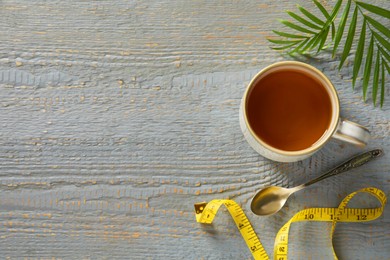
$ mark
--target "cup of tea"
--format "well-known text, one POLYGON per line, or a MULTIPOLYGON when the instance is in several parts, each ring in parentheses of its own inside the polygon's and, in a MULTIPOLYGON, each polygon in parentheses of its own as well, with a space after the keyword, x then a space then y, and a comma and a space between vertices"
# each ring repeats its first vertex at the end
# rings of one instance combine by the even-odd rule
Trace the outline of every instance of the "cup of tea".
POLYGON ((240 126, 245 138, 253 149, 263 156, 274 161, 291 162, 302 160, 312 155, 333 137, 359 146, 365 146, 370 138, 370 134, 367 128, 347 120, 340 118, 340 106, 338 96, 335 88, 329 79, 320 71, 314 67, 305 63, 294 61, 284 61, 275 63, 265 68, 255 75, 249 84, 242 99, 240 107, 240 126))

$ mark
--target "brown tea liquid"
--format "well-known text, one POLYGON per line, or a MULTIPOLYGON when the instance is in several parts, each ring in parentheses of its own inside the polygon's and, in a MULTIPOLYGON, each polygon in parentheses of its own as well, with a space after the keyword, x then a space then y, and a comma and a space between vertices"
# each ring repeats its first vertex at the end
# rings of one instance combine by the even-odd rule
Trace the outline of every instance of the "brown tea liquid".
POLYGON ((300 71, 286 69, 274 72, 265 76, 260 80, 256 84, 250 91, 247 101, 247 116, 249 124, 257 136, 271 146, 286 151, 293 151, 302 150, 310 147, 323 135, 330 125, 332 113, 332 107, 330 98, 324 86, 310 75, 300 71))

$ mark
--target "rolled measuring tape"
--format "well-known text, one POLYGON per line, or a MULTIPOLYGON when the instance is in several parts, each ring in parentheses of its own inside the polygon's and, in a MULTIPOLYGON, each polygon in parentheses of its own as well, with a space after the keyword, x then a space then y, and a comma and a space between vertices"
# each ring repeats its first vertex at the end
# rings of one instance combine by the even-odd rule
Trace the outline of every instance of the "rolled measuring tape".
MULTIPOLYGON (((275 239, 274 252, 274 259, 281 260, 286 260, 288 251, 288 237, 291 224, 295 222, 306 221, 325 221, 332 222, 332 225, 330 237, 333 244, 333 235, 337 222, 362 222, 371 221, 381 216, 385 205, 387 201, 385 194, 382 190, 372 187, 364 188, 350 194, 344 198, 337 208, 311 208, 300 211, 293 216, 278 232, 275 239), (348 203, 357 193, 367 193, 373 196, 380 202, 381 206, 376 208, 346 208, 348 203)), ((207 202, 199 203, 195 204, 196 221, 200 223, 211 224, 220 208, 223 204, 228 210, 255 260, 263 260, 270 259, 243 210, 235 201, 226 199, 220 199, 207 202)), ((337 258, 332 245, 333 255, 336 260, 337 258)))

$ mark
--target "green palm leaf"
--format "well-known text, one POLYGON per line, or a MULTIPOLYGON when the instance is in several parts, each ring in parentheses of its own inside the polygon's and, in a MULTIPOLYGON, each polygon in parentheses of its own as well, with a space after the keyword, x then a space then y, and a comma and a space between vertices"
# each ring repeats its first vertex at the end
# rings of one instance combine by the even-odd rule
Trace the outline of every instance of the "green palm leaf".
POLYGON ((279 47, 271 47, 272 49, 277 50, 283 50, 288 49, 294 46, 298 43, 300 42, 294 42, 296 43, 289 44, 279 47))
POLYGON ((381 103, 380 101, 381 108, 383 106, 385 93, 385 78, 384 65, 385 63, 382 59, 381 74, 381 80, 382 78, 381 87, 381 103))
POLYGON ((374 106, 376 105, 377 93, 379 82, 380 64, 380 59, 379 52, 377 52, 375 66, 373 80, 373 86, 372 95, 374 106))
POLYGON ((363 97, 364 101, 366 101, 366 97, 369 79, 370 79, 371 69, 373 52, 374 44, 374 39, 372 35, 371 38, 369 46, 367 53, 367 56, 364 70, 363 81, 363 86, 362 84, 363 92, 363 97))
POLYGON ((386 41, 381 35, 373 31, 372 32, 373 36, 377 39, 382 46, 387 50, 384 50, 390 52, 390 42, 386 41))
POLYGON ((382 8, 380 7, 365 3, 358 1, 356 1, 356 4, 369 11, 376 14, 384 17, 390 19, 390 11, 382 8))
POLYGON ((314 37, 309 40, 305 46, 303 46, 303 47, 300 51, 301 54, 305 54, 307 50, 308 50, 315 47, 315 45, 314 45, 319 37, 319 35, 315 35, 314 37))
POLYGON ((384 63, 386 68, 387 68, 388 73, 390 74, 390 66, 386 63, 384 63))
POLYGON ((314 29, 318 30, 322 28, 320 27, 319 26, 312 23, 296 14, 290 11, 286 11, 286 13, 290 15, 293 18, 303 24, 304 24, 309 27, 313 29, 314 29))
POLYGON ((334 22, 333 21, 336 16, 337 15, 342 3, 342 0, 338 0, 338 1, 335 6, 327 22, 328 23, 334 22))
POLYGON ((300 40, 286 40, 272 39, 268 39, 268 41, 269 41, 276 44, 287 44, 298 43, 302 41, 300 40))
POLYGON ((288 54, 293 55, 296 53, 300 53, 302 52, 301 49, 309 40, 309 38, 308 38, 303 41, 296 47, 289 52, 288 53, 288 54))
POLYGON ((344 30, 348 16, 350 8, 351 2, 351 0, 349 0, 345 8, 341 18, 340 23, 338 27, 334 44, 333 54, 333 58, 335 56, 337 49, 343 35, 344 30))
POLYGON ((390 54, 385 51, 381 46, 377 46, 379 50, 385 59, 386 58, 390 63, 390 54))
POLYGON ((304 8, 301 6, 299 5, 297 6, 298 8, 303 14, 314 22, 322 26, 322 25, 326 24, 325 23, 314 15, 312 14, 304 8))
POLYGON ((321 41, 319 46, 317 50, 317 53, 321 51, 322 50, 324 45, 325 45, 329 32, 329 28, 330 27, 326 28, 324 32, 322 33, 320 37, 321 37, 321 41))
POLYGON ((388 36, 389 38, 390 36, 390 29, 387 28, 377 21, 368 16, 365 16, 365 17, 369 23, 373 26, 379 31, 383 34, 388 36))
POLYGON ((341 59, 339 66, 339 70, 341 68, 345 61, 347 57, 350 52, 355 33, 356 27, 357 16, 358 12, 358 8, 356 7, 354 11, 353 15, 349 29, 347 37, 341 59))
POLYGON ((318 15, 299 5, 296 6, 301 13, 297 13, 287 10, 287 14, 293 19, 295 23, 285 20, 280 20, 286 27, 293 30, 294 33, 278 31, 273 31, 280 39, 271 38, 269 41, 276 45, 273 49, 278 50, 284 50, 290 55, 314 54, 314 50, 318 53, 329 46, 327 43, 329 32, 331 32, 331 38, 333 46, 332 53, 333 57, 337 56, 338 49, 344 36, 346 36, 340 58, 339 69, 341 69, 348 57, 353 58, 352 88, 354 88, 357 83, 358 76, 362 66, 362 80, 361 84, 363 93, 363 99, 366 100, 369 86, 372 88, 372 100, 376 106, 378 93, 380 96, 380 105, 383 106, 385 94, 385 88, 386 72, 390 73, 390 28, 382 21, 390 18, 390 11, 374 5, 354 0, 348 0, 342 9, 342 0, 338 0, 333 8, 330 12, 317 0, 313 0, 314 4, 323 17, 318 15), (341 14, 336 31, 335 21, 340 12, 341 14), (358 36, 358 40, 355 40, 355 32, 358 36), (354 5, 352 15, 350 11, 353 5, 354 5), (345 31, 348 26, 348 31, 345 35, 345 31))
POLYGON ((332 40, 336 39, 335 38, 335 33, 336 29, 335 31, 335 25, 333 21, 331 27, 332 25, 332 40))
POLYGON ((356 80, 361 66, 363 54, 364 52, 365 39, 366 29, 366 22, 364 19, 362 28, 361 33, 356 51, 356 52, 353 69, 353 87, 355 86, 356 80))
POLYGON ((325 17, 325 18, 329 19, 330 17, 329 13, 327 11, 322 5, 321 3, 316 0, 313 1, 315 4, 325 17))
POLYGON ((274 30, 273 31, 274 33, 280 36, 290 38, 307 38, 309 37, 305 36, 294 34, 287 33, 274 30))
POLYGON ((315 32, 307 29, 305 28, 292 23, 286 20, 281 20, 280 22, 285 25, 289 27, 298 31, 310 34, 315 34, 315 32))

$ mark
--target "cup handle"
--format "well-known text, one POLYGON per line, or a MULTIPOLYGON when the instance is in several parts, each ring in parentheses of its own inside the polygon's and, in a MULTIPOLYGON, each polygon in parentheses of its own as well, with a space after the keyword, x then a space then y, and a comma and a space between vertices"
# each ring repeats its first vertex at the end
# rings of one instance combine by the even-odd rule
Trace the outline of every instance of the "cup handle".
POLYGON ((358 146, 362 147, 366 146, 370 138, 370 133, 368 129, 360 125, 350 121, 343 119, 340 118, 337 128, 335 132, 332 137, 346 142, 354 144, 358 146))

